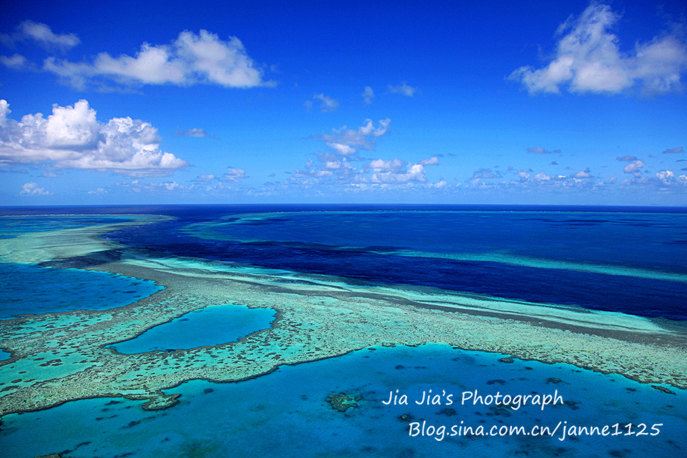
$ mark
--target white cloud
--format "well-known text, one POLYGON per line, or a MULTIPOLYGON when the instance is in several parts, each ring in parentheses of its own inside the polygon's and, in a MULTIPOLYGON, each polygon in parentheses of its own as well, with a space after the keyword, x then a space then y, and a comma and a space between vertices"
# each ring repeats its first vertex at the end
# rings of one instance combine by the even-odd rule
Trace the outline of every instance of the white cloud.
POLYGON ((336 130, 331 134, 324 135, 323 139, 328 146, 341 155, 348 156, 355 154, 360 149, 371 150, 374 146, 374 139, 382 136, 386 134, 389 128, 391 121, 387 118, 379 120, 376 125, 372 120, 367 119, 364 124, 357 129, 342 128, 336 130))
POLYGON ((168 84, 186 86, 203 83, 235 88, 246 88, 269 85, 273 83, 264 81, 262 73, 248 55, 241 41, 235 37, 231 37, 226 41, 220 39, 217 35, 201 29, 198 34, 188 31, 181 32, 175 41, 169 44, 157 45, 143 43, 136 56, 122 55, 114 57, 105 52, 98 54, 92 62, 72 62, 51 57, 44 61, 44 69, 57 75, 75 87, 83 88, 90 82, 101 79, 110 80, 123 84, 138 85, 144 84, 153 85, 168 84))
POLYGON ((558 43, 555 57, 544 67, 536 69, 529 66, 520 67, 511 74, 511 78, 521 81, 530 93, 557 93, 566 87, 572 92, 617 93, 636 85, 640 86, 645 92, 656 93, 668 92, 679 88, 681 84, 681 74, 687 67, 687 45, 675 35, 667 35, 656 37, 648 43, 637 43, 633 53, 623 54, 619 49, 617 36, 610 31, 618 19, 618 15, 611 10, 610 6, 592 2, 577 19, 567 21, 559 27, 558 34, 563 34, 558 43))
POLYGON ((161 151, 156 129, 149 123, 128 117, 111 119, 105 123, 97 122, 96 113, 85 100, 80 100, 71 106, 53 106, 51 115, 46 118, 40 113, 24 116, 18 121, 8 118, 10 111, 8 102, 0 99, 0 164, 37 163, 48 163, 63 168, 106 170, 136 175, 169 173, 187 164, 172 153, 161 151))
POLYGON ((438 165, 439 163, 439 158, 436 156, 432 156, 428 158, 421 161, 421 164, 426 165, 438 165))
POLYGON ((34 182, 27 182, 22 185, 20 193, 22 195, 38 196, 42 196, 51 195, 52 193, 48 191, 34 182))
MULTIPOLYGON (((329 112, 334 111, 338 108, 339 104, 335 99, 322 93, 313 95, 312 99, 320 103, 320 111, 325 112, 329 112)), ((306 104, 307 107, 310 107, 310 105, 306 104)))
POLYGON ((391 93, 400 94, 408 97, 412 97, 416 92, 416 88, 409 85, 405 82, 395 85, 391 85, 387 87, 391 93))
POLYGON ((96 189, 88 191, 88 194, 91 195, 102 195, 107 194, 107 190, 106 189, 102 187, 101 187, 96 188, 96 189))
POLYGON ((644 162, 640 160, 634 160, 626 165, 623 170, 624 172, 629 174, 638 172, 639 170, 645 166, 644 162))
POLYGON ((208 132, 201 128, 192 128, 182 131, 180 131, 176 134, 184 137, 203 138, 208 136, 208 132))
POLYGON ((15 70, 23 68, 27 66, 27 62, 26 58, 22 55, 16 53, 11 56, 0 56, 0 64, 9 68, 15 69, 15 70))
POLYGON ((54 33, 50 27, 45 24, 28 20, 19 24, 15 32, 10 35, 1 35, 2 41, 10 44, 19 41, 32 41, 40 45, 45 48, 50 49, 67 50, 79 44, 80 40, 75 34, 62 34, 54 33))
POLYGON ((673 171, 671 170, 662 170, 656 173, 656 178, 664 184, 670 184, 672 181, 675 175, 673 171))
POLYGON ((375 96, 374 91, 371 86, 365 86, 362 93, 363 102, 368 105, 372 103, 374 99, 375 96))

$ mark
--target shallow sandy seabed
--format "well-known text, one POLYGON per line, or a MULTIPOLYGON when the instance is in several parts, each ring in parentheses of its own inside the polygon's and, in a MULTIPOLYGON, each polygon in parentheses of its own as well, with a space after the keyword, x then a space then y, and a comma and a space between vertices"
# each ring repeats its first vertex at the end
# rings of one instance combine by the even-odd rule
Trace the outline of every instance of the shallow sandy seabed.
POLYGON ((687 334, 683 324, 551 304, 539 304, 475 295, 466 295, 428 288, 357 285, 336 278, 241 267, 181 258, 148 259, 125 256, 113 262, 104 254, 121 248, 98 237, 105 232, 128 225, 160 221, 159 216, 134 221, 43 233, 26 234, 13 239, 0 240, 0 259, 6 262, 57 263, 78 259, 98 264, 92 269, 152 280, 166 288, 127 307, 101 311, 85 311, 26 316, 0 322, 0 343, 13 357, 0 363, 0 415, 47 408, 71 400, 94 397, 115 396, 146 400, 144 408, 159 409, 176 404, 176 396, 163 391, 189 380, 237 381, 266 374, 284 364, 296 364, 341 355, 365 347, 381 345, 418 345, 428 342, 444 343, 461 348, 494 352, 551 363, 563 362, 601 372, 616 373, 647 383, 687 388, 687 334), (278 315, 270 329, 256 332, 236 342, 188 350, 123 355, 105 347, 110 344, 135 337, 147 329, 169 321, 191 311, 218 304, 244 304, 251 307, 276 309, 278 315))

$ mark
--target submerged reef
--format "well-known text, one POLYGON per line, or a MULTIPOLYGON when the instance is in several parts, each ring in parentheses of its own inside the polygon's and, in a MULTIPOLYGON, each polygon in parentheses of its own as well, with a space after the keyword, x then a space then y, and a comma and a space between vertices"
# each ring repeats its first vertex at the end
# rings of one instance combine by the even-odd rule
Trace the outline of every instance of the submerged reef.
POLYGON ((333 409, 339 412, 345 412, 349 409, 357 408, 359 406, 359 402, 362 400, 362 396, 343 392, 339 393, 333 393, 327 396, 326 401, 330 406, 333 409))
MULTIPOLYGON (((201 379, 223 382, 239 381, 267 374, 282 365, 303 363, 342 355, 358 349, 377 346, 403 345, 416 346, 432 341, 466 349, 494 352, 517 358, 566 363, 601 372, 616 373, 646 383, 687 388, 687 332, 677 323, 555 304, 542 304, 417 287, 357 285, 332 277, 263 270, 190 259, 131 256, 110 257, 102 254, 124 249, 99 237, 124 224, 145 224, 162 218, 150 217, 131 222, 24 235, 0 241, 0 261, 68 265, 77 258, 81 267, 153 281, 165 288, 148 297, 122 308, 45 314, 0 321, 0 341, 12 358, 0 362, 0 415, 48 408, 71 400, 117 396, 145 401, 145 409, 161 409, 176 404, 178 396, 166 391, 188 380, 201 379), (277 312, 270 328, 256 331, 234 342, 183 350, 120 354, 107 346, 133 338, 149 329, 196 310, 218 304, 244 304, 252 308, 270 308, 277 312)), ((349 399, 343 398, 330 404, 349 406, 349 399)))

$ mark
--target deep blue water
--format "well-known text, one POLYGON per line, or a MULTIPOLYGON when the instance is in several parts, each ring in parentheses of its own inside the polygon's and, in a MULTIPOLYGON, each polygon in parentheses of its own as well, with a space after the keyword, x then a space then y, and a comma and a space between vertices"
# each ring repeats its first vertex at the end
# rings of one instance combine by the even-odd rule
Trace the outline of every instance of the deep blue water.
POLYGON ((217 345, 236 341, 253 332, 269 328, 275 316, 274 310, 236 305, 209 306, 208 307, 188 313, 167 323, 149 329, 135 338, 112 345, 111 347, 121 353, 129 354, 163 350, 191 349, 204 346, 217 345))
POLYGON ((5 351, 1 350, 0 351, 0 361, 5 360, 10 358, 11 354, 5 351))
POLYGON ((0 263, 0 282, 3 286, 0 290, 0 320, 23 314, 34 314, 80 310, 99 310, 125 306, 152 294, 162 288, 151 281, 99 272, 71 269, 48 268, 31 265, 0 263))
POLYGON ((134 227, 112 233, 109 237, 121 243, 138 248, 153 256, 191 256, 255 266, 338 276, 365 283, 419 285, 528 301, 569 305, 679 320, 687 320, 687 282, 671 281, 560 269, 547 269, 488 261, 442 259, 431 256, 449 254, 478 254, 507 255, 516 260, 523 257, 590 265, 606 265, 617 269, 628 268, 687 275, 687 212, 678 209, 576 208, 557 207, 401 207, 367 207, 166 207, 158 210, 178 219, 158 224, 153 231, 145 227, 134 227), (192 223, 232 222, 245 213, 280 212, 275 218, 201 228, 202 238, 188 230, 192 223), (424 252, 424 257, 399 256, 399 250, 424 252), (340 213, 327 213, 322 210, 333 210, 340 213))
POLYGON ((427 345, 418 348, 398 347, 359 351, 342 357, 278 369, 269 375, 238 383, 218 384, 202 381, 192 381, 168 391, 181 394, 180 405, 158 412, 143 412, 139 402, 120 399, 95 399, 72 402, 45 411, 5 416, 0 432, 4 453, 17 458, 67 451, 69 456, 236 456, 453 456, 490 457, 494 456, 659 457, 684 457, 687 447, 687 393, 667 394, 618 376, 596 374, 566 365, 552 365, 516 360, 509 364, 498 361, 503 355, 454 350, 447 346, 427 345), (408 422, 422 420, 448 426, 463 421, 465 425, 513 425, 517 426, 554 425, 559 421, 588 426, 621 423, 663 423, 660 435, 653 437, 582 437, 560 441, 556 438, 510 437, 484 438, 453 437, 440 442, 430 437, 408 437, 408 422), (492 406, 413 406, 412 399, 428 389, 458 393, 477 389, 481 394, 506 393, 514 394, 551 393, 557 389, 566 403, 543 410, 529 405, 516 411, 492 406), (358 399, 358 406, 341 413, 331 408, 327 396, 343 392, 358 399), (410 406, 383 406, 382 402, 395 388, 412 396, 410 406))

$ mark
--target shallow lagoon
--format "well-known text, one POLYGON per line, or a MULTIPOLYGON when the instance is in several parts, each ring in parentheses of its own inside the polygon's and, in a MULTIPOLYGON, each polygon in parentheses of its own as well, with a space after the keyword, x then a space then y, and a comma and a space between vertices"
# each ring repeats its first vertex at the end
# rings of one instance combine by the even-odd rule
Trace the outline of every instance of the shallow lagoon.
POLYGON ((131 354, 162 350, 190 349, 205 346, 218 345, 235 341, 253 332, 269 328, 276 314, 273 310, 261 308, 251 308, 240 305, 221 305, 208 307, 186 314, 169 322, 149 329, 135 338, 109 346, 120 353, 131 354))
POLYGON ((668 394, 618 376, 594 373, 566 365, 550 365, 527 361, 501 362, 502 355, 456 350, 444 345, 426 345, 415 348, 403 347, 366 349, 338 358, 282 368, 272 374, 239 383, 217 384, 204 381, 191 381, 169 391, 181 394, 180 403, 171 409, 153 412, 142 411, 140 402, 117 399, 95 399, 72 402, 46 411, 6 416, 0 432, 0 440, 9 456, 21 457, 65 451, 71 456, 110 456, 132 452, 133 456, 313 456, 319 454, 397 456, 514 456, 597 456, 602 457, 681 456, 687 448, 687 393, 668 394), (552 438, 449 438, 441 442, 428 438, 407 438, 407 421, 423 419, 446 426, 463 420, 466 425, 501 424, 530 426, 536 422, 550 425, 560 420, 587 425, 621 422, 665 423, 660 437, 583 437, 562 442, 552 438), (380 402, 388 397, 388 391, 397 388, 414 396, 424 389, 460 391, 477 389, 484 393, 550 393, 556 389, 565 397, 566 405, 547 408, 542 414, 538 407, 529 406, 516 410, 483 406, 453 406, 455 412, 440 406, 384 406, 380 402), (358 398, 357 406, 342 412, 332 409, 326 397, 342 392, 358 398))

